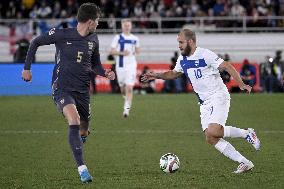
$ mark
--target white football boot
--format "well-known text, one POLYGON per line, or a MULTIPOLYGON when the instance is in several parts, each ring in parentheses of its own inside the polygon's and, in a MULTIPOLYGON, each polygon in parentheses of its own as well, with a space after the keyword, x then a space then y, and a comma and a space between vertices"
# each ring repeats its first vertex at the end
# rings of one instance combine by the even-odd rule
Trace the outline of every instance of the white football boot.
POLYGON ((261 145, 260 142, 260 141, 257 136, 255 131, 253 130, 255 129, 249 128, 247 129, 249 132, 245 139, 251 144, 253 145, 253 146, 257 151, 260 150, 261 145))
POLYGON ((252 162, 250 161, 246 163, 241 162, 243 163, 240 163, 240 164, 237 169, 237 171, 236 169, 233 173, 239 174, 240 173, 246 172, 252 170, 254 166, 252 162))
POLYGON ((123 113, 123 117, 126 118, 130 115, 129 114, 130 109, 129 108, 125 108, 127 109, 124 109, 123 113))

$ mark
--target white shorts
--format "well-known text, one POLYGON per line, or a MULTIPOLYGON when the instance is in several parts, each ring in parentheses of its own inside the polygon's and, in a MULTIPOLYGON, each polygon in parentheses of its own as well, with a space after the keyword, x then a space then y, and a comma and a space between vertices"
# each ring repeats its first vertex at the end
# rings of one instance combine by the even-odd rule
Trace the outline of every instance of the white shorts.
POLYGON ((230 96, 228 92, 218 92, 214 94, 209 98, 210 99, 204 101, 202 105, 200 105, 200 113, 201 123, 203 131, 208 128, 209 123, 216 123, 225 126, 227 119, 229 111, 230 105, 230 96))
POLYGON ((130 70, 121 69, 117 69, 116 71, 118 83, 120 87, 124 86, 125 85, 130 85, 134 86, 136 79, 136 73, 137 73, 136 69, 130 70))

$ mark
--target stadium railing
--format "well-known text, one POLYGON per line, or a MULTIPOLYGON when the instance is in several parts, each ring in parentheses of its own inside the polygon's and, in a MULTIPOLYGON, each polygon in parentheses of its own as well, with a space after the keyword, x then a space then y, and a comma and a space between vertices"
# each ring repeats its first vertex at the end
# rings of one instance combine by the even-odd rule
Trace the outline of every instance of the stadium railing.
MULTIPOLYGON (((200 32, 259 32, 284 31, 284 16, 258 16, 260 17, 246 16, 239 17, 233 16, 227 16, 225 17, 171 17, 131 18, 134 24, 134 32, 143 33, 174 33, 178 31, 182 27, 186 26, 190 26, 194 30, 200 32)), ((37 22, 37 26, 44 30, 52 27, 67 26, 75 26, 76 22, 75 18, 69 18, 65 19, 0 19, 0 26, 4 26, 11 27, 15 26, 17 27, 21 27, 27 24, 31 27, 36 26, 32 24, 37 22)), ((120 22, 122 18, 101 18, 99 26, 97 30, 98 33, 112 33, 121 31, 120 26, 120 22)))
MULTIPOLYGON (((208 33, 213 34, 235 34, 235 35, 244 33, 249 34, 260 33, 281 35, 279 34, 284 32, 284 16, 279 16, 257 17, 257 19, 253 17, 246 16, 242 17, 195 17, 147 18, 132 18, 134 24, 133 31, 144 36, 158 36, 156 38, 160 40, 159 36, 174 35, 179 31, 181 27, 189 27, 193 30, 207 35, 208 33), (144 34, 152 34, 150 35, 142 35, 144 34)), ((75 18, 69 18, 67 19, 0 19, 0 62, 12 62, 17 47, 16 42, 20 39, 24 38, 31 39, 40 33, 45 32, 54 27, 75 27, 77 23, 75 18)), ((158 41, 153 44, 146 44, 143 38, 143 55, 140 57, 143 62, 148 61, 152 62, 158 60, 169 62, 171 55, 176 47, 174 39, 172 44, 167 44, 170 42, 163 40, 163 43, 167 43, 162 45, 158 41)), ((262 61, 262 57, 258 58, 257 53, 263 53, 272 55, 273 52, 278 49, 282 49, 282 45, 278 44, 281 40, 273 38, 269 41, 276 41, 276 44, 268 47, 267 45, 263 45, 258 42, 254 45, 250 40, 250 45, 243 45, 235 46, 234 44, 233 52, 218 43, 218 48, 209 45, 210 48, 218 53, 221 51, 219 48, 223 48, 222 52, 239 55, 244 53, 235 50, 241 48, 246 48, 245 51, 251 53, 253 60, 262 61)), ((112 38, 110 35, 121 31, 120 24, 121 18, 101 18, 97 31, 100 35, 100 40, 105 35, 107 39, 112 38)), ((38 58, 39 61, 53 61, 53 47, 45 47, 39 49, 38 58)), ((101 43, 101 50, 103 59, 106 55, 107 56, 109 44, 101 43)), ((241 57, 238 59, 233 59, 238 61, 246 57, 241 57)))

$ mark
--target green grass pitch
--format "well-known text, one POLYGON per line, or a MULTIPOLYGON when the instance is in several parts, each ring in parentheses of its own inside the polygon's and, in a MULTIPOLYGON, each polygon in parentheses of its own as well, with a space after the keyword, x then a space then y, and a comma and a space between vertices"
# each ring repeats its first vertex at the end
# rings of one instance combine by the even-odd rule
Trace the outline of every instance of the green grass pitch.
POLYGON ((158 94, 156 95, 135 96, 130 116, 127 120, 122 117, 122 109, 123 101, 121 95, 96 95, 92 97, 92 131, 84 148, 85 154, 84 158, 91 173, 94 177, 94 182, 86 185, 81 184, 67 141, 67 125, 61 114, 57 110, 50 96, 12 97, 0 97, 0 188, 53 188, 100 188, 104 189, 137 188, 153 189, 176 188, 180 189, 191 188, 278 188, 284 188, 284 118, 283 114, 284 100, 284 94, 232 94, 231 107, 227 124, 243 128, 251 127, 255 129, 262 142, 262 150, 258 153, 244 139, 233 139, 229 140, 236 149, 255 164, 253 171, 240 175, 236 175, 231 173, 238 165, 217 152, 214 148, 207 144, 201 131, 199 112, 196 96, 192 94, 169 95, 158 94), (179 171, 173 174, 165 174, 159 168, 160 156, 168 152, 175 153, 179 157, 181 164, 179 171))

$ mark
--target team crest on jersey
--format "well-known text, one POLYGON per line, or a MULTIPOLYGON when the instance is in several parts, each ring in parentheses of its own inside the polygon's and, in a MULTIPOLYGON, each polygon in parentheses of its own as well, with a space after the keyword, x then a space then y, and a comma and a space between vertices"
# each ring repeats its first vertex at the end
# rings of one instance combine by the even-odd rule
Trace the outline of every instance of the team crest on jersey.
POLYGON ((55 28, 53 28, 49 30, 49 35, 53 35, 55 32, 55 28))
POLYGON ((89 50, 88 53, 91 57, 93 50, 95 44, 94 43, 94 42, 88 42, 88 46, 89 50))
POLYGON ((92 42, 88 42, 89 50, 92 50, 94 46, 94 43, 92 42))
POLYGON ((195 62, 194 63, 196 67, 199 67, 199 60, 195 60, 195 62))
POLYGON ((63 99, 61 99, 60 102, 62 104, 64 104, 65 100, 63 99))

